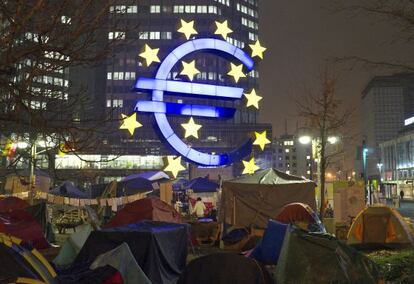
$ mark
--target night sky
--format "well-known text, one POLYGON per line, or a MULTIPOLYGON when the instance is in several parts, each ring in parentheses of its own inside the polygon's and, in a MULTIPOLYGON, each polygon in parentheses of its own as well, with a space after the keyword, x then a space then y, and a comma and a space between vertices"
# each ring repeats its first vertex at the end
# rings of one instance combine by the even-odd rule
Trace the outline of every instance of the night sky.
MULTIPOLYGON (((274 137, 284 133, 284 120, 288 119, 289 132, 294 132, 297 122, 296 107, 293 99, 308 89, 315 89, 318 85, 321 72, 324 68, 325 60, 332 57, 355 56, 386 60, 397 58, 404 58, 410 53, 408 44, 396 44, 391 42, 396 38, 396 30, 391 29, 392 25, 386 21, 380 21, 372 16, 364 15, 358 17, 343 13, 333 13, 328 8, 330 0, 290 0, 286 1, 274 0, 260 0, 260 39, 263 45, 268 48, 265 58, 260 67, 261 85, 261 93, 264 97, 260 117, 261 122, 269 122, 273 124, 274 137)), ((361 92, 368 80, 375 75, 390 74, 394 71, 376 70, 361 66, 351 69, 347 66, 337 66, 340 81, 338 85, 338 94, 346 106, 355 107, 356 111, 350 126, 355 133, 360 132, 359 125, 361 92)))

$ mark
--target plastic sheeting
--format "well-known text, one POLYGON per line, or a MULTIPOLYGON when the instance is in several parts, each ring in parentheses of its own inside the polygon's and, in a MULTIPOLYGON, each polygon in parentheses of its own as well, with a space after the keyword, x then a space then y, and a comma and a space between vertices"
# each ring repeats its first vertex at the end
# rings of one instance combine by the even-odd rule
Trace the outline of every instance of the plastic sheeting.
POLYGON ((143 222, 122 227, 92 232, 76 259, 77 263, 86 263, 95 260, 97 256, 113 249, 125 242, 129 246, 134 257, 138 264, 147 276, 153 283, 162 284, 176 283, 179 276, 184 269, 186 264, 188 237, 189 228, 187 224, 175 224, 171 223, 143 221, 143 222))

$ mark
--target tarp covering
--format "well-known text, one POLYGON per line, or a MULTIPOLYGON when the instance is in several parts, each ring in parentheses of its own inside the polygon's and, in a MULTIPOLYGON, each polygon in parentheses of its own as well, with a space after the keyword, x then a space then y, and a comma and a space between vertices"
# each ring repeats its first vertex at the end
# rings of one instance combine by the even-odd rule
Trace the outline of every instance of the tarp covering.
POLYGON ((290 203, 299 202, 307 204, 314 210, 316 206, 315 195, 315 183, 306 179, 286 174, 274 169, 267 169, 251 175, 247 175, 235 180, 223 182, 222 191, 220 217, 221 220, 228 224, 246 227, 254 226, 264 228, 269 220, 273 218, 279 214, 284 206, 290 203))
POLYGON ((111 266, 99 267, 93 270, 92 270, 87 266, 89 265, 81 264, 65 270, 59 270, 59 274, 56 278, 56 283, 61 284, 118 284, 123 284, 122 278, 117 270, 111 266), (114 280, 120 280, 115 282, 114 280))
POLYGON ((323 224, 320 220, 316 213, 313 211, 311 207, 305 204, 301 203, 291 203, 283 207, 282 211, 279 213, 275 219, 276 220, 282 223, 289 224, 293 224, 297 225, 302 228, 314 232, 321 232, 326 233, 326 230, 323 224))
POLYGON ((17 278, 22 277, 43 281, 47 283, 54 283, 53 280, 56 275, 54 270, 40 254, 39 252, 27 245, 21 245, 21 240, 7 236, 3 234, 0 234, 0 283, 13 283, 17 278))
POLYGON ((23 208, 18 210, 14 210, 7 213, 0 213, 0 233, 3 233, 17 237, 23 240, 23 242, 32 245, 38 249, 45 249, 49 247, 49 243, 47 241, 44 237, 43 231, 41 227, 34 218, 27 212, 23 208))
POLYGON ((62 196, 73 198, 87 198, 87 194, 76 187, 73 183, 69 181, 65 181, 59 186, 49 191, 49 193, 57 195, 62 196))
POLYGON ((280 254, 287 229, 289 225, 278 222, 273 220, 269 220, 268 224, 262 239, 258 245, 254 249, 250 255, 250 257, 255 259, 259 261, 264 264, 276 264, 280 254))
POLYGON ((268 272, 255 261, 240 255, 232 253, 217 253, 201 257, 191 261, 180 277, 178 284, 228 284, 232 283, 243 284, 269 284, 274 283, 268 272))
POLYGON ((151 284, 150 280, 149 280, 136 261, 129 247, 126 243, 124 243, 114 249, 103 254, 97 257, 95 261, 91 264, 90 269, 96 269, 99 267, 104 267, 108 265, 114 268, 122 275, 123 283, 126 284, 151 284))
POLYGON ((92 226, 89 224, 83 224, 85 225, 78 226, 76 232, 69 236, 64 243, 59 252, 59 253, 53 261, 57 266, 65 267, 71 265, 86 241, 93 230, 92 226))
POLYGON ((19 198, 15 197, 5 197, 7 198, 0 199, 0 213, 4 212, 8 212, 17 209, 22 209, 26 208, 30 206, 30 204, 23 200, 19 198))
POLYGON ((297 229, 288 230, 286 233, 281 252, 277 263, 275 277, 277 283, 316 283, 320 284, 337 283, 352 283, 377 284, 380 279, 380 274, 376 265, 370 260, 359 252, 328 235, 316 233, 310 233, 297 229))
POLYGON ((362 210, 354 220, 348 233, 347 244, 362 247, 389 247, 393 248, 408 247, 414 247, 414 239, 413 232, 408 224, 403 219, 397 210, 386 206, 376 205, 362 210))
POLYGON ((219 187, 218 183, 215 182, 206 178, 199 177, 192 180, 188 183, 186 184, 184 188, 194 190, 192 191, 196 193, 207 192, 216 192, 219 187))
POLYGON ((142 222, 122 227, 92 232, 77 257, 75 262, 80 263, 86 263, 95 260, 97 256, 113 249, 125 242, 129 246, 134 257, 137 262, 152 283, 175 283, 186 265, 188 234, 189 229, 187 224, 175 224, 171 223, 143 221, 142 222))
POLYGON ((152 191, 158 187, 158 184, 147 179, 138 177, 139 178, 129 179, 131 180, 122 181, 117 183, 117 196, 124 196, 131 195, 142 192, 147 192, 152 191))
POLYGON ((138 178, 142 178, 146 179, 150 181, 159 181, 168 180, 170 179, 168 175, 165 172, 161 171, 147 171, 149 172, 145 172, 137 174, 128 175, 128 176, 121 179, 121 182, 132 180, 138 178))
POLYGON ((179 214, 173 207, 156 197, 150 197, 138 200, 128 204, 121 210, 106 224, 105 228, 110 228, 122 226, 139 222, 140 221, 147 220, 167 222, 176 223, 182 223, 181 218, 179 214))

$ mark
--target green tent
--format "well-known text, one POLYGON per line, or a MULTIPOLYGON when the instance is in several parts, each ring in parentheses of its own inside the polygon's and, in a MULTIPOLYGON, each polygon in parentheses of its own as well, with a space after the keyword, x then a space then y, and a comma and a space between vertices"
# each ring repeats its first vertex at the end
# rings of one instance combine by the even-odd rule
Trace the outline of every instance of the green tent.
POLYGON ((93 230, 93 227, 89 224, 85 224, 78 227, 75 233, 68 237, 68 238, 64 243, 56 258, 52 261, 58 266, 65 267, 71 265, 86 241, 93 230))
POLYGON ((335 238, 329 235, 324 234, 310 233, 296 229, 287 230, 276 269, 275 276, 276 283, 317 283, 321 284, 328 283, 353 283, 376 284, 381 278, 378 268, 372 261, 349 246, 340 242, 335 238))

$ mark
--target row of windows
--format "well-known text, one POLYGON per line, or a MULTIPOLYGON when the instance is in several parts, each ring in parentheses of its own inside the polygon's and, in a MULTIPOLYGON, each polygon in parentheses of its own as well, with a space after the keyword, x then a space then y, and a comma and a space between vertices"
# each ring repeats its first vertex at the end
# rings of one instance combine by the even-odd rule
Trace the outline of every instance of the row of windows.
POLYGON ((129 13, 127 14, 136 13, 138 12, 138 6, 134 5, 135 6, 118 5, 116 6, 110 6, 109 11, 112 13, 118 13, 122 14, 129 13))
POLYGON ((64 79, 45 75, 46 76, 38 76, 34 78, 34 82, 42 83, 46 84, 50 84, 62 87, 68 87, 69 83, 69 81, 64 79))
POLYGON ((56 51, 45 51, 45 58, 56 59, 56 60, 69 61, 70 59, 70 57, 62 54, 56 51))
POLYGON ((226 41, 242 49, 245 47, 245 43, 236 39, 230 38, 232 37, 227 37, 226 41))
POLYGON ((239 11, 252 17, 258 18, 258 14, 256 10, 249 8, 241 4, 237 3, 237 11, 239 11))
POLYGON ((48 89, 36 87, 31 87, 31 91, 35 94, 41 96, 55 99, 59 99, 68 100, 68 93, 65 92, 55 91, 48 89))
POLYGON ((250 32, 249 31, 248 36, 250 41, 256 41, 258 39, 258 35, 254 33, 250 32))
POLYGON ((123 100, 121 99, 115 99, 111 100, 107 100, 107 107, 120 108, 124 107, 123 106, 123 100))
POLYGON ((172 32, 167 32, 154 31, 150 32, 142 32, 139 34, 139 38, 142 39, 160 40, 161 39, 172 39, 172 32))
POLYGON ((214 1, 227 6, 230 7, 230 0, 214 0, 214 1))
POLYGON ((136 73, 134 72, 107 72, 107 80, 135 80, 136 76, 136 73))
POLYGON ((125 32, 117 31, 113 31, 115 32, 109 32, 108 35, 108 39, 112 40, 113 39, 123 39, 121 40, 125 39, 125 32))
POLYGON ((208 13, 213 14, 217 14, 219 10, 216 6, 198 5, 200 6, 192 5, 174 5, 173 8, 173 13, 191 13, 206 14, 208 13))
POLYGON ((242 0, 245 2, 250 4, 254 6, 257 6, 257 0, 242 0))
POLYGON ((150 8, 150 13, 160 13, 161 11, 161 6, 159 5, 151 5, 150 8))
POLYGON ((258 30, 258 23, 255 22, 250 20, 243 17, 241 19, 242 26, 243 25, 253 29, 258 30))

